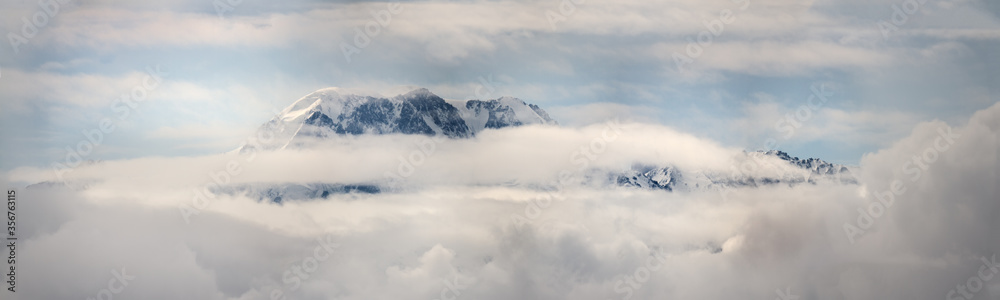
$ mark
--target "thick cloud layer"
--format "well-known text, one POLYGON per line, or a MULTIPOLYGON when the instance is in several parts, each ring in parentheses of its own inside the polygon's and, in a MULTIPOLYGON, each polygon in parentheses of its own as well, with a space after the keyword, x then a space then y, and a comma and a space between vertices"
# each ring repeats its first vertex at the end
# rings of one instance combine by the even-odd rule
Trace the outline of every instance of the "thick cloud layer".
MULTIPOLYGON (((806 299, 941 299, 968 293, 978 299, 1000 299, 1000 281, 980 266, 1000 250, 1000 198, 996 189, 1000 182, 1000 104, 976 113, 964 124, 922 123, 907 137, 861 160, 858 186, 827 183, 671 193, 580 184, 558 185, 554 191, 534 188, 557 179, 564 170, 572 174, 587 168, 625 168, 634 163, 671 164, 679 168, 727 171, 746 160, 742 153, 665 127, 639 124, 596 125, 579 129, 529 127, 489 132, 470 140, 434 140, 409 136, 360 137, 338 141, 315 149, 256 154, 253 158, 235 155, 107 161, 64 174, 72 188, 35 188, 18 190, 22 226, 17 299, 96 298, 103 293, 121 299, 431 299, 792 299, 789 294, 806 299), (286 202, 282 205, 223 195, 198 199, 198 191, 226 172, 229 183, 280 182, 365 182, 384 179, 388 172, 406 180, 397 192, 369 195, 335 195, 326 200, 286 202), (405 162, 414 166, 412 172, 399 170, 405 162), (235 164, 239 171, 227 172, 227 164, 235 164)), ((16 169, 7 175, 15 182, 51 180, 51 169, 16 169)), ((792 170, 768 167, 753 172, 786 172, 792 170)))

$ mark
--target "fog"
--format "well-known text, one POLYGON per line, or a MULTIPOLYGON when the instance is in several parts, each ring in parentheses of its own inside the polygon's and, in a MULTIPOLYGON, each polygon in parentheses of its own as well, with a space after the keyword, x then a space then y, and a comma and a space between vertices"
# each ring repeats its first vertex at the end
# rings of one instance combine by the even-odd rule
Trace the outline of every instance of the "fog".
MULTIPOLYGON (((727 173, 750 160, 744 151, 658 125, 614 121, 577 128, 533 126, 483 132, 473 139, 458 140, 399 135, 347 137, 305 148, 247 154, 232 153, 195 157, 155 157, 99 162, 62 175, 67 185, 18 189, 19 234, 18 289, 14 299, 98 298, 102 291, 116 299, 562 299, 888 299, 937 299, 962 296, 951 291, 992 269, 980 267, 1000 249, 1000 192, 1000 103, 976 113, 963 124, 926 121, 889 147, 865 155, 857 169, 858 184, 820 183, 674 192, 594 185, 584 180, 559 181, 559 177, 578 178, 593 169, 623 170, 634 164, 671 165, 683 170, 704 170, 727 173), (241 196, 205 194, 204 189, 216 183, 367 183, 391 180, 401 188, 381 194, 345 194, 309 201, 263 202, 241 196), (132 278, 122 287, 108 284, 122 271, 132 278)), ((6 174, 6 183, 61 182, 51 169, 19 168, 6 174)), ((981 276, 982 289, 970 294, 976 299, 1000 299, 1000 280, 981 276)), ((801 171, 773 160, 750 171, 764 176, 801 171)))

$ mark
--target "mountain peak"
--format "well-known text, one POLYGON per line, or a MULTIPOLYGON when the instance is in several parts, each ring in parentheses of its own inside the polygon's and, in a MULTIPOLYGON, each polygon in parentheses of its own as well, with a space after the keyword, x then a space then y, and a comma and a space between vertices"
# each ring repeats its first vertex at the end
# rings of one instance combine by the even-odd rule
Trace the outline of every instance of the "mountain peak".
POLYGON ((546 112, 536 105, 527 103, 517 98, 506 96, 497 99, 487 100, 470 100, 460 109, 469 126, 476 132, 489 128, 490 129, 533 124, 557 124, 546 112))
POLYGON ((317 90, 292 103, 278 115, 262 126, 259 131, 270 131, 267 135, 273 134, 277 138, 267 145, 247 145, 267 149, 276 149, 303 144, 309 139, 326 138, 345 135, 382 134, 405 134, 442 135, 452 138, 468 138, 487 128, 494 129, 533 124, 555 124, 546 112, 537 106, 513 97, 503 97, 492 100, 469 100, 463 105, 453 105, 425 88, 414 88, 405 93, 392 96, 360 90, 332 87, 317 90))
POLYGON ((432 93, 432 92, 425 88, 418 88, 401 95, 400 96, 405 99, 407 98, 422 97, 429 97, 431 96, 436 97, 438 96, 432 93))

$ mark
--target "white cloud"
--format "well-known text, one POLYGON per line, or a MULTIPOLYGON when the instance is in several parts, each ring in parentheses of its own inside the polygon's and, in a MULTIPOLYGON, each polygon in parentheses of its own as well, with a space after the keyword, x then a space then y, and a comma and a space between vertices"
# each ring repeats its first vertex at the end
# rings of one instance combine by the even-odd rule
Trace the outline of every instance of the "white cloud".
POLYGON ((786 106, 775 102, 773 98, 766 98, 755 104, 744 104, 743 117, 731 121, 730 126, 744 137, 758 141, 762 144, 767 138, 772 138, 780 142, 805 143, 817 141, 828 141, 852 144, 861 143, 888 147, 889 142, 906 135, 911 128, 919 122, 920 116, 910 113, 895 111, 847 110, 834 107, 837 95, 833 95, 830 103, 812 108, 806 99, 791 106, 786 106))
POLYGON ((657 115, 660 109, 653 107, 604 102, 593 103, 569 106, 559 106, 547 108, 547 112, 554 118, 559 121, 561 125, 576 126, 593 124, 615 119, 648 123, 654 123, 657 115))
MULTIPOLYGON (((689 56, 687 48, 690 44, 674 43, 655 45, 650 51, 666 62, 670 69, 677 70, 674 60, 674 53, 691 57, 692 63, 683 65, 681 71, 698 72, 705 69, 720 70, 756 75, 773 76, 803 75, 817 70, 828 69, 836 69, 855 70, 892 64, 896 58, 882 51, 834 43, 809 40, 797 42, 777 42, 771 41, 749 42, 717 42, 705 47, 698 46, 703 52, 697 56, 689 56)), ((692 53, 698 53, 695 49, 692 53)))
MULTIPOLYGON (((438 298, 456 289, 470 299, 544 298, 549 299, 600 299, 625 297, 727 299, 737 297, 774 298, 775 289, 820 299, 861 298, 938 298, 976 273, 981 255, 989 257, 999 249, 996 221, 1000 134, 1000 104, 976 113, 964 126, 953 126, 958 138, 912 182, 903 165, 933 148, 946 124, 933 121, 916 126, 910 136, 862 159, 861 186, 826 184, 737 189, 725 196, 713 191, 683 193, 579 187, 563 189, 522 228, 511 220, 513 214, 524 215, 532 202, 547 197, 547 192, 517 187, 478 187, 465 184, 486 178, 516 178, 530 182, 568 164, 557 158, 599 132, 599 127, 576 129, 530 127, 492 132, 470 141, 449 141, 440 145, 419 175, 425 188, 366 196, 338 195, 325 200, 287 202, 281 206, 239 197, 221 196, 187 225, 178 213, 177 204, 191 201, 191 188, 208 181, 207 173, 221 167, 228 158, 149 158, 111 162, 78 171, 78 176, 100 179, 83 192, 23 190, 24 249, 34 249, 17 266, 27 270, 15 299, 86 297, 104 288, 111 270, 125 266, 138 277, 119 297, 173 297, 263 299, 279 288, 291 299, 315 297, 370 298, 438 298), (906 182, 906 190, 852 245, 842 229, 895 180, 906 182), (341 246, 294 285, 285 280, 311 256, 325 234, 332 234, 341 246), (638 274, 645 280, 625 283, 626 278, 638 274), (650 263, 660 252, 663 266, 650 263), (44 288, 57 282, 63 289, 44 288)), ((377 176, 393 157, 420 139, 411 137, 356 138, 320 152, 262 155, 234 180, 336 181, 377 176)), ((595 164, 627 164, 627 157, 683 163, 704 168, 725 168, 727 150, 659 126, 627 125, 622 136, 595 164)), ((997 283, 989 281, 979 294, 994 298, 997 283)), ((23 179, 29 174, 21 170, 8 175, 23 179)))
MULTIPOLYGON (((292 299, 323 298, 362 299, 437 298, 461 284, 461 299, 604 299, 625 297, 693 299, 774 298, 776 289, 818 299, 939 298, 978 270, 978 258, 998 252, 997 194, 1000 140, 1000 106, 994 105, 953 128, 961 137, 924 169, 912 160, 931 153, 944 122, 915 123, 923 116, 887 109, 825 108, 794 135, 798 141, 867 142, 886 147, 861 159, 861 186, 824 184, 734 190, 725 198, 717 192, 674 193, 581 186, 566 188, 533 222, 520 228, 511 219, 548 194, 531 188, 494 186, 515 180, 526 186, 550 181, 562 170, 578 168, 571 154, 603 134, 603 124, 585 125, 614 116, 649 123, 664 111, 647 103, 663 103, 656 90, 727 81, 730 72, 742 76, 809 78, 825 72, 877 73, 870 78, 887 79, 884 71, 924 61, 947 65, 978 56, 968 42, 995 40, 996 17, 968 11, 959 0, 928 8, 885 42, 873 24, 891 15, 892 1, 865 2, 783 1, 752 2, 694 64, 694 81, 674 81, 672 52, 679 52, 724 9, 740 9, 731 1, 586 1, 552 29, 544 14, 559 10, 559 2, 410 2, 363 54, 373 61, 408 62, 414 71, 355 62, 354 67, 379 71, 366 77, 341 64, 340 43, 349 41, 383 3, 319 4, 275 13, 247 3, 225 19, 192 8, 211 5, 210 1, 169 3, 170 11, 143 4, 126 7, 91 1, 64 11, 16 56, 5 56, 0 90, 6 115, 44 108, 40 115, 63 123, 87 109, 103 108, 141 82, 143 73, 57 73, 91 66, 107 57, 131 59, 134 51, 210 49, 260 51, 295 48, 292 61, 316 67, 288 79, 295 88, 207 84, 180 77, 157 89, 159 102, 147 121, 186 118, 188 122, 148 124, 151 140, 183 139, 189 147, 218 147, 189 141, 233 134, 244 120, 213 120, 222 114, 254 116, 309 90, 327 85, 378 87, 419 80, 458 98, 474 93, 476 76, 454 82, 465 74, 496 75, 501 85, 494 95, 515 95, 533 102, 551 101, 563 106, 543 106, 575 128, 535 126, 487 132, 474 139, 440 142, 401 191, 374 195, 336 195, 327 200, 262 203, 239 196, 219 196, 188 225, 176 209, 232 160, 246 160, 241 156, 151 157, 109 161, 77 169, 68 178, 89 184, 83 191, 20 189, 24 254, 16 299, 84 298, 96 295, 122 266, 138 277, 117 298, 263 299, 280 289, 292 299), (906 192, 852 244, 843 230, 896 179, 906 183, 906 192), (285 272, 301 266, 325 234, 333 234, 343 246, 292 289, 285 272), (641 270, 655 252, 667 258, 642 284, 620 284, 641 270), (557 83, 518 78, 503 67, 557 75, 557 83), (637 80, 614 72, 631 63, 640 66, 637 80), (661 78, 639 76, 644 67, 669 73, 661 78), (625 90, 630 99, 602 99, 612 92, 625 90), (615 102, 580 103, 551 100, 579 98, 615 102), (86 57, 57 58, 69 51, 86 57), (193 133, 194 124, 214 124, 193 133)), ((348 137, 311 150, 259 154, 233 182, 367 182, 382 178, 426 139, 413 136, 348 137)), ((622 134, 591 166, 620 169, 637 162, 727 171, 741 151, 663 126, 625 123, 622 134)), ((763 94, 761 104, 745 106, 746 117, 735 122, 749 134, 759 134, 786 111, 770 97, 763 94)), ((3 183, 51 180, 51 169, 24 167, 6 173, 3 183)), ((20 30, 20 18, 36 11, 33 1, 27 7, 4 4, 3 32, 20 30)), ((962 90, 976 97, 961 104, 994 102, 987 87, 962 90)), ((998 298, 999 282, 988 282, 979 297, 998 298)))
MULTIPOLYGON (((797 74, 822 68, 854 68, 886 64, 892 55, 880 47, 883 42, 874 24, 856 24, 863 21, 833 17, 807 3, 796 1, 753 2, 743 11, 741 3, 692 1, 666 3, 662 1, 590 1, 579 5, 552 29, 546 16, 549 11, 561 15, 559 3, 534 3, 516 1, 443 3, 432 2, 404 2, 402 12, 393 15, 392 20, 373 40, 382 46, 362 49, 382 53, 381 57, 406 55, 398 51, 419 52, 421 58, 450 65, 508 49, 521 49, 533 42, 546 49, 563 47, 558 43, 543 40, 553 37, 598 44, 579 55, 598 54, 607 47, 601 40, 619 40, 642 36, 647 43, 658 44, 642 55, 660 58, 672 66, 672 52, 684 53, 688 38, 696 38, 699 33, 708 30, 704 22, 718 19, 722 10, 735 11, 735 21, 726 25, 716 40, 699 60, 699 67, 756 74, 797 74), (861 37, 864 43, 835 43, 846 36, 861 37)), ((235 13, 222 20, 215 14, 121 8, 117 6, 92 4, 65 10, 41 35, 30 42, 32 47, 63 49, 92 49, 109 52, 132 48, 213 46, 224 47, 279 48, 302 45, 340 56, 342 41, 352 45, 357 30, 374 20, 369 12, 385 9, 385 3, 362 2, 342 5, 317 5, 307 10, 247 16, 235 13)), ((936 15, 920 17, 921 25, 908 24, 898 34, 923 34, 951 38, 957 35, 990 38, 988 33, 998 22, 985 16, 967 20, 936 15)), ((888 2, 884 8, 891 17, 891 6, 888 2)), ((589 48, 576 46, 576 52, 589 48)), ((566 67, 558 67, 559 72, 565 72, 566 67)), ((20 24, 11 24, 13 30, 20 24)))

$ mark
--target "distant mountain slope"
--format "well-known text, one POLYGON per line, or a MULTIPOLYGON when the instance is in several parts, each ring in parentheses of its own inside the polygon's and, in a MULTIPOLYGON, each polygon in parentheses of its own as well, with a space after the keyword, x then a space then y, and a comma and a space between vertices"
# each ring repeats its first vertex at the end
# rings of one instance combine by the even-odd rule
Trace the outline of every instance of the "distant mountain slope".
POLYGON ((770 176, 749 176, 740 172, 720 173, 703 172, 699 170, 683 172, 673 166, 657 166, 637 165, 624 172, 610 173, 611 181, 620 186, 650 189, 659 189, 671 191, 680 190, 687 191, 697 189, 731 187, 754 187, 779 184, 792 185, 807 183, 813 184, 823 181, 847 184, 856 184, 857 180, 847 166, 826 162, 817 158, 799 159, 779 150, 771 150, 747 153, 748 157, 755 159, 771 157, 792 167, 793 172, 785 172, 770 176))
POLYGON ((519 126, 529 124, 555 124, 556 122, 550 118, 546 112, 536 105, 532 104, 528 104, 518 99, 510 97, 502 97, 498 99, 484 101, 480 100, 468 100, 462 110, 462 116, 466 123, 473 132, 478 132, 484 129, 496 129, 513 126, 519 126))
MULTIPOLYGON (((244 145, 239 151, 310 147, 312 141, 351 135, 405 134, 443 136, 456 139, 471 138, 486 130, 534 124, 556 124, 542 108, 515 98, 505 97, 489 100, 447 101, 422 88, 391 97, 367 93, 351 92, 338 88, 329 88, 316 91, 296 101, 259 128, 257 138, 270 137, 261 141, 244 145)), ((679 192, 737 187, 757 187, 771 185, 790 185, 830 182, 844 184, 858 184, 849 167, 814 158, 800 159, 781 151, 772 150, 743 153, 734 158, 735 163, 747 163, 768 171, 743 173, 735 165, 731 171, 688 169, 680 169, 675 166, 639 164, 618 169, 590 169, 583 173, 587 184, 595 183, 599 186, 662 190, 679 192)), ((386 179, 374 182, 327 182, 295 183, 265 182, 221 185, 211 189, 213 193, 248 197, 263 201, 278 202, 328 198, 336 194, 373 194, 397 191, 397 182, 386 179)), ((60 188, 87 189, 89 182, 41 182, 28 188, 60 188)), ((546 189, 552 186, 537 186, 546 189)))
POLYGON ((555 123, 543 109, 510 96, 492 100, 470 100, 457 107, 425 89, 416 89, 404 94, 388 98, 376 95, 347 92, 339 88, 329 88, 316 91, 296 101, 259 128, 260 136, 274 136, 272 140, 244 146, 272 150, 298 145, 309 139, 330 137, 339 135, 394 134, 442 135, 451 138, 468 138, 485 129, 495 129, 532 124, 551 124, 555 123))

